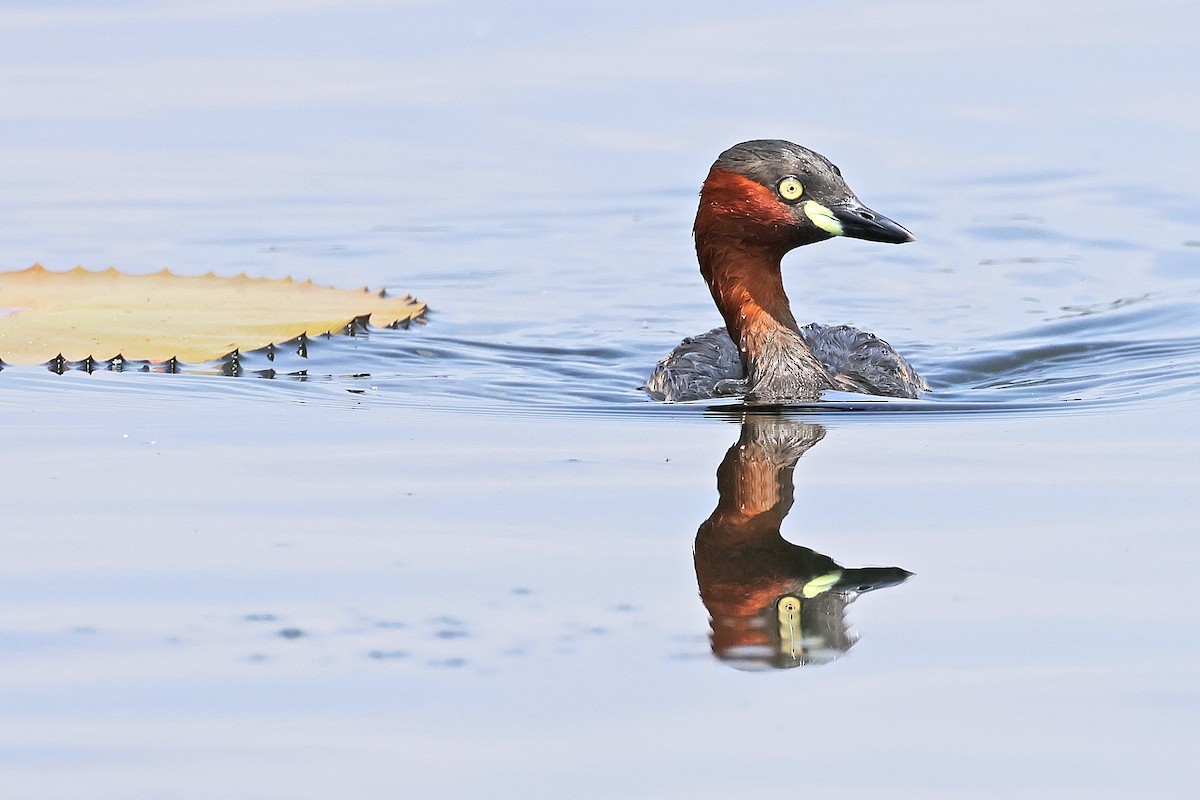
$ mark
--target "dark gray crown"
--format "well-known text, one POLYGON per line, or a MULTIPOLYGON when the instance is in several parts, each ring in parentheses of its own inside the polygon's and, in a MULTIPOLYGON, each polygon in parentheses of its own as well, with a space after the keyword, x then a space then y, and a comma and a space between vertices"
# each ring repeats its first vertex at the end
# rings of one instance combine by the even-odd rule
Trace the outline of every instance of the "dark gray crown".
POLYGON ((835 203, 853 199, 854 195, 843 180, 840 170, 823 155, 786 140, 769 139, 748 141, 736 145, 723 152, 714 163, 715 168, 743 175, 773 190, 781 178, 791 175, 800 179, 808 193, 820 198, 824 203, 835 203))

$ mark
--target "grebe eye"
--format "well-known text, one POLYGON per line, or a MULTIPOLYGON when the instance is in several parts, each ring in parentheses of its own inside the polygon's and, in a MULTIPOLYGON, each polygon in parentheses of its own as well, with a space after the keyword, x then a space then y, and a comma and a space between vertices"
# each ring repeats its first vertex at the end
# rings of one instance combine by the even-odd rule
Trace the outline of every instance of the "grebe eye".
POLYGON ((803 187, 799 179, 793 176, 787 176, 780 180, 777 187, 777 192, 782 199, 788 202, 795 202, 803 195, 803 187))

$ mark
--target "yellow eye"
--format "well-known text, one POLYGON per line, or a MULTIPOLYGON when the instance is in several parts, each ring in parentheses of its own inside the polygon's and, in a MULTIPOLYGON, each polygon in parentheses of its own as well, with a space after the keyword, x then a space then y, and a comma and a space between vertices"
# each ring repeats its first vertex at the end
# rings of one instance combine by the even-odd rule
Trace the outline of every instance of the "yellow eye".
POLYGON ((784 200, 788 202, 795 202, 803 195, 803 187, 799 179, 793 176, 787 176, 780 180, 777 189, 779 196, 784 200))

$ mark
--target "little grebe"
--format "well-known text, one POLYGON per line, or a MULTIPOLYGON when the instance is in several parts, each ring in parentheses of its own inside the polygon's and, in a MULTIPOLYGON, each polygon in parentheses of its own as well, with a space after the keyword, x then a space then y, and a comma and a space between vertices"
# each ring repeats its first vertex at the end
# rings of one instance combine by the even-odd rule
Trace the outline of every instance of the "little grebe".
POLYGON ((656 366, 644 387, 655 400, 678 401, 740 395, 750 402, 773 403, 815 400, 826 388, 912 399, 928 387, 908 362, 883 340, 849 326, 797 325, 780 277, 782 256, 796 247, 839 236, 889 243, 914 242, 913 234, 895 222, 864 207, 845 183, 838 168, 822 155, 784 140, 756 140, 739 144, 723 152, 712 167, 702 187, 694 231, 698 262, 726 326, 686 340, 656 366))

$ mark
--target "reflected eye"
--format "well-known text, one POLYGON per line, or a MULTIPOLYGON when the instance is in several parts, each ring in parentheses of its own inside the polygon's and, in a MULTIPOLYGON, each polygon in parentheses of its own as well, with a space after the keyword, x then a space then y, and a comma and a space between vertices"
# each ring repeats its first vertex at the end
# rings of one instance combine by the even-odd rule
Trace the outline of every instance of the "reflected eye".
POLYGON ((780 180, 777 186, 777 192, 782 199, 788 202, 795 202, 803 195, 803 187, 799 179, 793 176, 787 176, 780 180))

